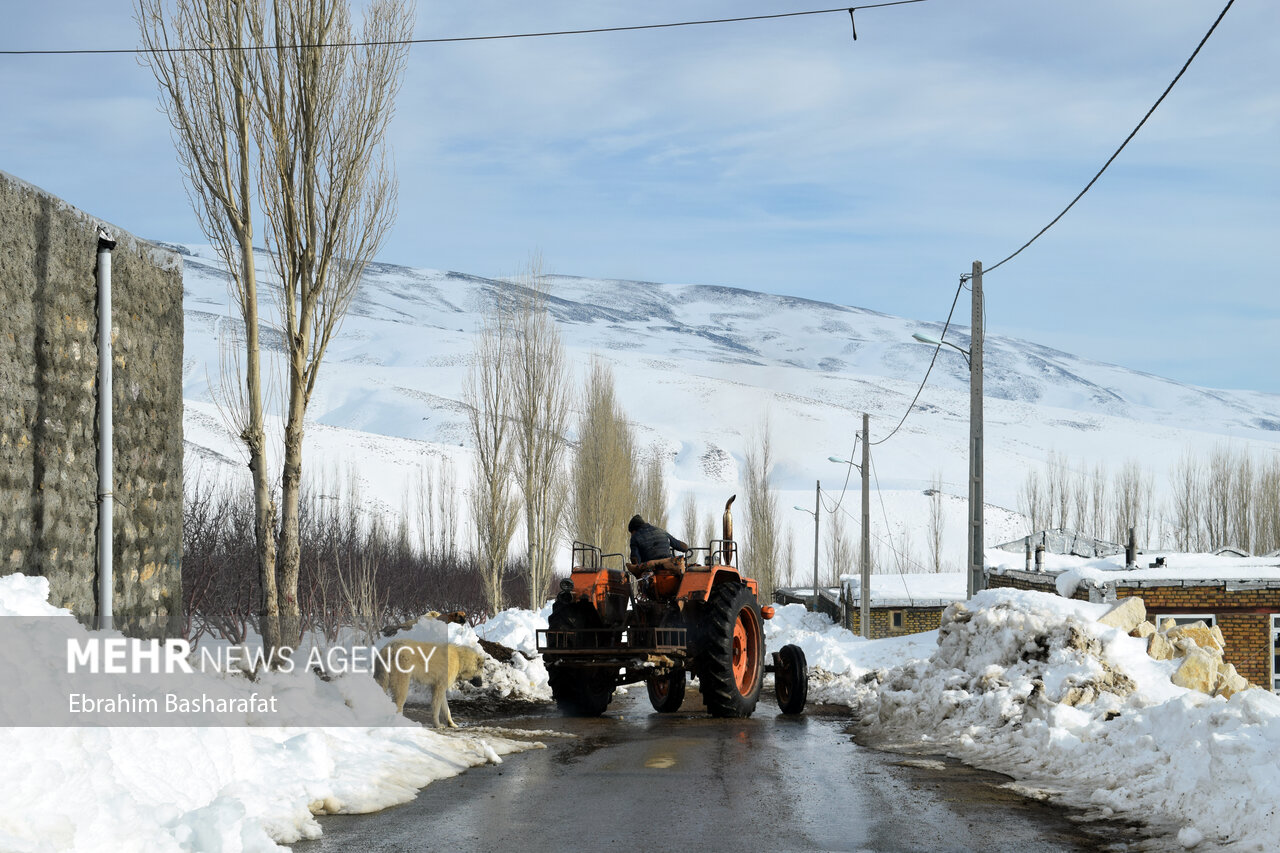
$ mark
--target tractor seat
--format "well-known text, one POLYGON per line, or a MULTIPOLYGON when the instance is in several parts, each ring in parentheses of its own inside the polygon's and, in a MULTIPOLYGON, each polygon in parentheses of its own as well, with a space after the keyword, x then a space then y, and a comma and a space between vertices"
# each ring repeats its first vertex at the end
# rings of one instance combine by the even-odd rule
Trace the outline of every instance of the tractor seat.
POLYGON ((679 576, 683 575, 685 568, 685 558, 681 555, 647 561, 637 564, 628 563, 626 568, 638 577, 648 573, 656 573, 662 571, 672 572, 679 576))

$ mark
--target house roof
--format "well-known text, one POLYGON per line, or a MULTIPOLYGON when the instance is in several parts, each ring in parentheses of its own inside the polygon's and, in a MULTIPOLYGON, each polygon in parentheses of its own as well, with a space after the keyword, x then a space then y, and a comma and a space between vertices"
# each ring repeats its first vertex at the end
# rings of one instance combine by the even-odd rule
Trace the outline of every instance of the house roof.
POLYGON ((1123 553, 1125 547, 1115 543, 1086 536, 1074 530, 1062 528, 1044 530, 995 546, 1000 550, 1024 554, 1028 545, 1033 549, 1038 545, 1043 545, 1046 553, 1093 558, 1123 553))
MULTIPOLYGON (((1090 559, 1067 555, 1045 554, 1042 574, 1048 579, 1068 575, 1074 580, 1091 582, 1096 585, 1113 584, 1128 586, 1211 585, 1280 586, 1280 557, 1240 557, 1227 554, 1186 553, 1158 551, 1139 552, 1136 567, 1126 567, 1123 555, 1090 559), (1163 559, 1163 565, 1155 565, 1158 559, 1163 559)), ((998 574, 1009 572, 1025 572, 1025 558, 996 549, 986 551, 988 571, 998 574)))
MULTIPOLYGON (((967 579, 964 572, 924 573, 905 574, 893 573, 871 574, 871 607, 939 607, 967 599, 967 579)), ((840 578, 846 595, 852 604, 861 605, 860 575, 845 575, 840 578)))

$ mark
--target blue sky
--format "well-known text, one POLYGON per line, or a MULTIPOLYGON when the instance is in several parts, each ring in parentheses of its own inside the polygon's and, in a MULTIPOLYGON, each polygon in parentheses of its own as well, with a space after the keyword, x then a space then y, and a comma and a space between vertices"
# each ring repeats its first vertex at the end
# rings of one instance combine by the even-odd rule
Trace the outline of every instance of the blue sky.
MULTIPOLYGON (((413 47, 391 134, 400 183, 400 217, 379 258, 386 262, 495 275, 514 274, 537 249, 554 273, 729 285, 827 300, 924 320, 944 318, 960 274, 976 259, 991 267, 1038 231, 1084 186, 1177 72, 1226 0, 1083 0, 1068 2, 930 0, 920 4, 859 12, 857 43, 843 14, 659 31, 413 47)), ((1170 97, 1091 192, 1040 242, 987 278, 988 332, 1030 339, 1089 357, 1202 385, 1280 392, 1280 8, 1264 0, 1239 0, 1170 97)), ((203 243, 184 190, 150 72, 130 56, 0 57, 0 167, 142 237, 203 243)), ((593 2, 474 0, 464 3, 418 3, 416 36, 427 37, 609 26, 823 8, 798 2, 593 2)), ((0 48, 133 47, 138 42, 130 5, 46 0, 7 10, 0 48)))

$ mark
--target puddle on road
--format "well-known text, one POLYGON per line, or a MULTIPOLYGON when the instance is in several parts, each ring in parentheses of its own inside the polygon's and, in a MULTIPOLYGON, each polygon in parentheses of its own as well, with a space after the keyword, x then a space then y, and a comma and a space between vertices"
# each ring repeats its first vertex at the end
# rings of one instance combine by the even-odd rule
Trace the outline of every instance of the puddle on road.
POLYGON ((563 765, 576 763, 591 755, 611 742, 610 738, 600 737, 585 738, 578 735, 575 740, 556 746, 556 752, 555 756, 557 763, 563 765))

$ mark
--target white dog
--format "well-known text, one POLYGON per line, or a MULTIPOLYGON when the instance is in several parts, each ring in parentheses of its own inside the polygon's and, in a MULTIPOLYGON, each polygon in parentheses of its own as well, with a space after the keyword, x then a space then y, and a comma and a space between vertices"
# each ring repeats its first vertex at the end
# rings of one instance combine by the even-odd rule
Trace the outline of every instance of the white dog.
POLYGON ((451 716, 446 697, 447 690, 459 680, 470 680, 474 686, 482 686, 483 654, 468 647, 451 644, 435 644, 402 639, 391 642, 379 652, 375 664, 375 680, 385 690, 389 690, 395 702, 398 713, 402 714, 411 679, 432 687, 432 722, 438 729, 443 724, 449 727, 457 727, 451 716))

